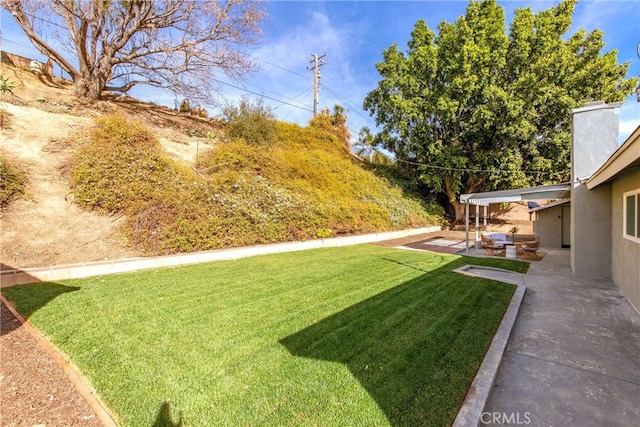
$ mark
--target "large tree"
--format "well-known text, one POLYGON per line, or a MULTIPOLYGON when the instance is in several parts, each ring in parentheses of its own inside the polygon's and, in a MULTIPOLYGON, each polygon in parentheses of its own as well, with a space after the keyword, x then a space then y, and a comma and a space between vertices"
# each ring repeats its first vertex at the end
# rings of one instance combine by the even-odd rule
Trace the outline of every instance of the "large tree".
POLYGON ((603 54, 603 34, 599 29, 587 34, 583 29, 566 38, 576 0, 566 0, 554 7, 535 14, 528 8, 517 9, 507 35, 503 10, 494 0, 470 1, 465 14, 454 23, 440 22, 437 35, 422 19, 416 23, 406 54, 393 45, 383 52, 383 61, 375 65, 382 78, 377 87, 366 96, 364 106, 383 128, 378 138, 395 154, 400 164, 414 169, 422 181, 437 194, 451 212, 459 194, 562 181, 568 176, 570 164, 570 132, 571 110, 591 101, 621 101, 633 91, 635 79, 625 79, 629 64, 618 65, 616 49, 603 54))
POLYGON ((221 71, 232 78, 238 78, 254 68, 255 64, 241 53, 242 49, 257 42, 260 33, 259 24, 264 15, 259 2, 252 0, 201 1, 194 0, 0 0, 0 6, 9 11, 37 49, 56 63, 72 77, 77 97, 99 99, 104 91, 126 92, 136 85, 143 84, 170 90, 179 96, 200 100, 206 100, 216 88, 215 81, 216 73, 221 71))

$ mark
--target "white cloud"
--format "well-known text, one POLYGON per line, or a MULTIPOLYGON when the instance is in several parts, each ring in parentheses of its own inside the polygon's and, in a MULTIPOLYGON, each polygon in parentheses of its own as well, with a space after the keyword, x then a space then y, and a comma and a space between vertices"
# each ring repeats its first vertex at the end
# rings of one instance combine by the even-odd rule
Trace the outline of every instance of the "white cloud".
POLYGON ((571 31, 574 32, 581 28, 591 31, 597 28, 601 29, 605 26, 610 27, 612 22, 619 22, 621 16, 625 16, 637 14, 638 10, 637 4, 632 1, 610 0, 594 0, 592 1, 585 1, 579 2, 574 13, 573 19, 573 23, 571 31))

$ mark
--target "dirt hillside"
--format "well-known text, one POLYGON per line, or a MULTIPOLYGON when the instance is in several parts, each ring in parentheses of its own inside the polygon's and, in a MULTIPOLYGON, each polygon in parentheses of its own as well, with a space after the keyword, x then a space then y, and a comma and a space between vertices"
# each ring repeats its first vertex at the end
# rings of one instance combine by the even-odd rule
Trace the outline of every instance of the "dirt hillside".
POLYGON ((13 94, 0 94, 0 107, 11 116, 11 127, 0 130, 0 155, 15 161, 25 169, 29 177, 26 197, 17 200, 0 213, 0 261, 3 269, 47 266, 137 256, 127 246, 117 228, 122 218, 102 215, 82 210, 72 202, 66 174, 70 156, 79 142, 75 135, 93 126, 93 117, 119 109, 153 129, 166 151, 190 165, 194 165, 196 153, 211 148, 211 140, 200 136, 215 128, 215 122, 188 116, 169 109, 148 104, 129 98, 117 98, 90 104, 80 103, 73 97, 71 83, 60 79, 49 79, 1 64, 0 74, 14 83, 13 94))

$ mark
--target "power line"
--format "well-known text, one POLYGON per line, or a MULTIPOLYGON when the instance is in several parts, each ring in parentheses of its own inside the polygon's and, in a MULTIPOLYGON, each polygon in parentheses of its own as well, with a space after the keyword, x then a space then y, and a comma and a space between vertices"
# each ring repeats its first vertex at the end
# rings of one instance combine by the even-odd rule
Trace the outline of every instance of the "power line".
MULTIPOLYGON (((457 168, 441 166, 433 164, 417 162, 400 159, 394 157, 388 156, 398 162, 409 164, 416 166, 422 166, 440 170, 459 172, 487 173, 504 173, 504 170, 496 169, 483 169, 461 168, 457 168)), ((556 173, 554 172, 547 172, 539 171, 523 170, 524 173, 529 174, 536 174, 543 175, 556 173)))
MULTIPOLYGON (((298 107, 304 100, 304 96, 305 96, 313 89, 309 88, 299 95, 301 98, 297 105, 298 107)), ((284 120, 293 112, 293 109, 290 109, 288 113, 281 119, 284 120)))
POLYGON ((261 94, 257 92, 252 91, 217 79, 211 79, 217 82, 234 88, 245 92, 249 93, 274 101, 310 112, 313 112, 313 110, 306 108, 281 100, 261 94))
POLYGON ((354 103, 348 100, 342 96, 338 93, 334 91, 324 84, 321 84, 321 87, 327 90, 335 96, 341 99, 352 106, 352 107, 359 108, 360 110, 361 107, 354 103))
POLYGON ((310 78, 308 75, 304 75, 297 72, 272 63, 263 59, 250 54, 244 53, 245 55, 253 58, 259 61, 292 74, 305 79, 306 80, 310 80, 310 78))

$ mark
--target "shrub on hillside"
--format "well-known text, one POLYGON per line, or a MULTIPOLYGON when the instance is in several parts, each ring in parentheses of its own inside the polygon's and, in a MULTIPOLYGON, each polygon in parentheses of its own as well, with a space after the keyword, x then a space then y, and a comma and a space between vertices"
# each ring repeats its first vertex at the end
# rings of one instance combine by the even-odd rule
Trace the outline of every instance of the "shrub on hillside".
POLYGON ((88 208, 111 213, 124 210, 141 201, 153 199, 162 193, 172 194, 181 183, 189 179, 181 171, 181 167, 160 154, 140 147, 92 145, 83 148, 77 155, 75 165, 72 171, 72 187, 76 202, 88 208))
POLYGON ((8 162, 6 158, 0 156, 0 207, 4 208, 14 198, 24 194, 27 181, 27 174, 15 165, 8 162))
POLYGON ((163 192, 169 195, 175 192, 175 188, 188 180, 183 168, 171 161, 161 154, 159 144, 154 135, 144 126, 127 120, 119 114, 96 119, 97 125, 90 135, 90 143, 83 146, 77 153, 72 170, 71 183, 76 202, 88 208, 111 213, 126 210, 142 201, 153 199, 163 192))
POLYGON ((347 123, 347 118, 344 112, 344 108, 336 103, 332 114, 328 108, 326 108, 319 112, 316 116, 311 119, 310 124, 311 127, 318 127, 327 131, 336 136, 342 144, 344 149, 349 150, 350 146, 349 142, 350 138, 350 132, 347 123))
POLYGON ((112 213, 125 212, 124 232, 133 246, 146 254, 164 254, 317 238, 333 235, 379 231, 434 223, 434 218, 419 202, 405 198, 400 189, 366 171, 352 162, 340 147, 336 137, 316 128, 303 128, 278 124, 275 129, 282 129, 268 147, 238 139, 219 145, 199 158, 200 174, 173 161, 164 155, 161 147, 145 127, 137 127, 118 115, 100 119, 88 143, 77 152, 72 170, 72 185, 76 202, 88 208, 112 213))
POLYGON ((116 147, 137 147, 146 148, 159 147, 159 142, 152 132, 143 124, 126 119, 119 111, 109 116, 96 118, 96 125, 91 133, 91 141, 95 146, 116 147))
POLYGON ((259 100, 252 103, 246 99, 242 99, 238 106, 228 105, 223 109, 223 116, 227 123, 226 134, 231 139, 241 139, 250 144, 266 145, 272 142, 276 137, 276 122, 272 111, 259 100))
MULTIPOLYGON (((242 174, 244 180, 251 176, 268 180, 273 186, 286 190, 299 205, 308 207, 306 212, 314 218, 307 221, 312 229, 307 229, 305 238, 314 238, 318 229, 331 229, 336 234, 346 234, 376 231, 438 223, 437 213, 428 209, 416 198, 412 199, 403 194, 403 190, 386 179, 380 178, 356 165, 344 151, 340 142, 334 135, 317 127, 302 128, 298 126, 278 123, 278 137, 267 150, 239 141, 223 144, 202 157, 200 166, 208 173, 211 180, 222 185, 236 185, 242 174)), ((245 198, 261 205, 260 193, 244 193, 245 198)), ((304 229, 308 224, 297 228, 304 229)))

